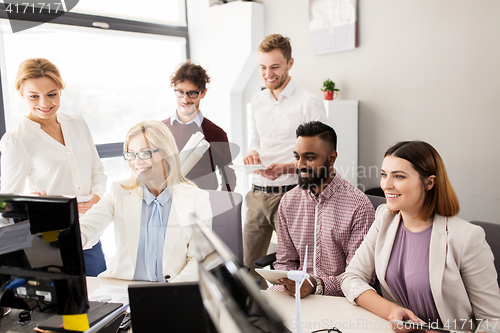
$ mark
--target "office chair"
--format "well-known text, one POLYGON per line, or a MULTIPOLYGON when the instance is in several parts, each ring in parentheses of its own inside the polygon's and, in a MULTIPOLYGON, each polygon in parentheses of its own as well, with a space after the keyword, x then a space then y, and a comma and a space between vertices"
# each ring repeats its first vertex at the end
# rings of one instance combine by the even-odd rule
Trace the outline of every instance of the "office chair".
POLYGON ((375 195, 366 194, 367 198, 368 197, 372 204, 375 210, 377 210, 378 206, 386 203, 386 199, 385 196, 381 196, 375 195))
MULTIPOLYGON (((269 266, 273 269, 274 269, 273 264, 276 260, 276 253, 272 253, 267 255, 256 260, 254 263, 257 267, 262 268, 269 266)), ((382 204, 386 203, 386 201, 385 197, 378 196, 374 195, 367 195, 367 196, 371 202, 375 210, 376 210, 379 205, 382 204)))
POLYGON ((471 221, 471 223, 480 226, 484 229, 486 236, 485 238, 491 249, 495 258, 495 266, 497 273, 497 280, 500 287, 500 242, 498 241, 500 238, 500 224, 496 223, 487 222, 479 221, 471 221))
POLYGON ((243 198, 241 194, 233 192, 209 190, 205 190, 209 193, 209 198, 211 205, 213 217, 212 220, 212 229, 230 249, 234 254, 241 265, 243 265, 243 252, 242 229, 242 224, 241 211, 243 198))

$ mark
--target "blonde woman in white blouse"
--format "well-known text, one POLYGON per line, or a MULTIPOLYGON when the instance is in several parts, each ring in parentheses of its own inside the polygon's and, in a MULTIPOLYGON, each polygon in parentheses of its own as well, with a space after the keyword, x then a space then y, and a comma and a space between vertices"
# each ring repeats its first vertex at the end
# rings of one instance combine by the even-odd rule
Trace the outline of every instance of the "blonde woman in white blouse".
MULTIPOLYGON (((95 204, 104 195, 107 178, 105 174, 87 125, 80 115, 58 112, 61 101, 61 93, 65 86, 57 67, 46 58, 27 59, 20 64, 16 78, 15 87, 25 101, 29 111, 28 115, 22 119, 15 130, 7 132, 0 141, 1 159, 1 193, 24 193, 37 192, 41 194, 80 196, 91 195, 91 200, 78 204, 78 211, 83 214, 95 204)), ((100 242, 93 248, 85 251, 86 275, 95 276, 106 269, 103 253, 100 242)))

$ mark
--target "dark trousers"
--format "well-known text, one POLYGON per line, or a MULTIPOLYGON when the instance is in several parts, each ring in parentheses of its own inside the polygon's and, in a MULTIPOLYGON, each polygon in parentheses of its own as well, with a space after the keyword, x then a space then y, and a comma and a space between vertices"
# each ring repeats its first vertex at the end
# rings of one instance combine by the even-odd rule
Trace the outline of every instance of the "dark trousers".
POLYGON ((95 277, 102 272, 106 270, 106 264, 101 242, 100 241, 90 249, 84 250, 84 258, 86 273, 87 276, 95 277))

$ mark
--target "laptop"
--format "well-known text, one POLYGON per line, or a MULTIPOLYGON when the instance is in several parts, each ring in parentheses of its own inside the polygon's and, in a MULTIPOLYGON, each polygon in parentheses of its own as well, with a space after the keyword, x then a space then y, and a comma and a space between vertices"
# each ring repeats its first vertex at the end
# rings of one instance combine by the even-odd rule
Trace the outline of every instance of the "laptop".
MULTIPOLYGON (((108 315, 122 306, 121 303, 93 302, 89 302, 90 306, 87 313, 88 314, 89 326, 91 327, 103 319, 108 315)), ((54 315, 48 319, 41 322, 37 325, 38 329, 47 330, 58 332, 76 332, 71 330, 65 330, 63 326, 63 316, 59 315, 54 315)), ((121 322, 126 313, 123 313, 109 323, 106 330, 102 329, 98 332, 105 333, 116 333, 121 322), (113 329, 116 325, 116 327, 113 331, 113 329)))

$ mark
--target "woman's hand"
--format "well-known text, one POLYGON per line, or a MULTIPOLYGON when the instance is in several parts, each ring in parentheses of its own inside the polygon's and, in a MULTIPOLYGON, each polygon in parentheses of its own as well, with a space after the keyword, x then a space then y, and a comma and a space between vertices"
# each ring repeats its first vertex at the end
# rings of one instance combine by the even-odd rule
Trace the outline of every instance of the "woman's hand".
MULTIPOLYGON (((410 320, 416 323, 422 322, 413 312, 409 310, 398 305, 394 304, 389 315, 389 321, 395 320, 402 321, 410 320)), ((405 325, 397 324, 391 322, 392 330, 399 333, 404 333, 413 331, 418 329, 417 325, 415 328, 408 327, 409 325, 405 328, 405 325)))
POLYGON ((90 200, 86 202, 78 203, 78 209, 79 213, 83 213, 84 214, 95 204, 100 200, 100 198, 99 196, 94 194, 90 200))
POLYGON ((38 192, 31 192, 30 195, 46 196, 47 196, 47 192, 44 190, 42 190, 38 192))

